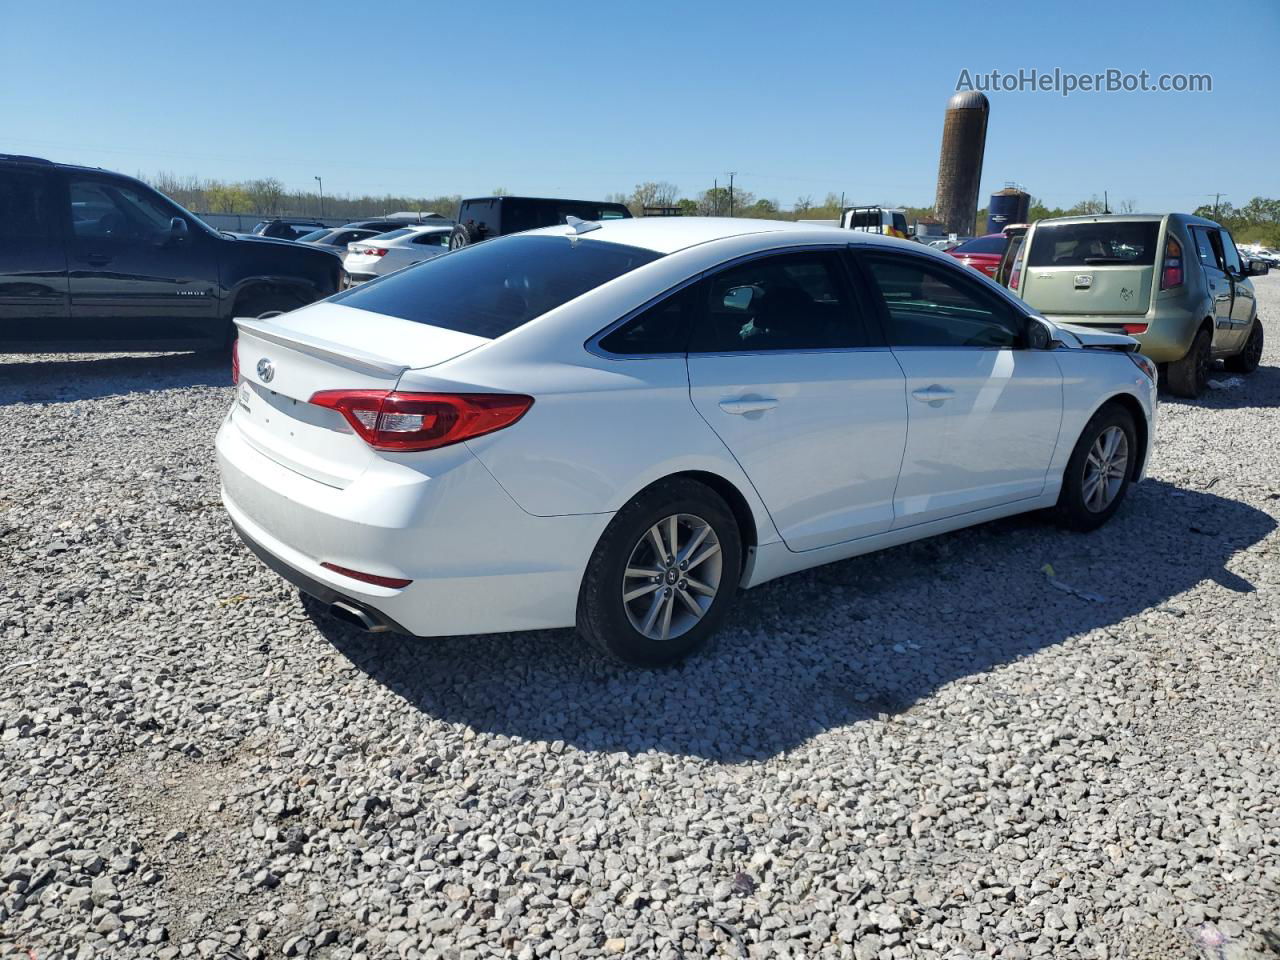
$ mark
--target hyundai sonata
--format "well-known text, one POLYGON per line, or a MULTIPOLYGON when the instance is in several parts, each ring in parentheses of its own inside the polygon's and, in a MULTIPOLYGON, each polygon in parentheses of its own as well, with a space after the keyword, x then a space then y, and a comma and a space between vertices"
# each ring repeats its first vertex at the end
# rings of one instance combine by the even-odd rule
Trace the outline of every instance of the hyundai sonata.
POLYGON ((950 256, 906 241, 833 228, 737 219, 653 218, 563 225, 472 245, 276 318, 239 321, 236 397, 216 440, 225 506, 241 537, 267 564, 346 620, 368 629, 436 636, 572 626, 617 659, 646 666, 678 660, 706 640, 724 619, 738 591, 802 569, 1024 511, 1053 508, 1067 525, 1088 530, 1106 522, 1143 472, 1153 439, 1156 370, 1127 337, 1054 324, 950 256))

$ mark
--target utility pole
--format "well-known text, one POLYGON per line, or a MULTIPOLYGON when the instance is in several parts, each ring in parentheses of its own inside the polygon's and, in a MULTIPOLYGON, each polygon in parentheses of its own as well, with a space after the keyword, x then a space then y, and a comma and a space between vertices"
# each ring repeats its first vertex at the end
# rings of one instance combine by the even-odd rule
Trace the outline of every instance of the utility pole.
POLYGON ((729 204, 729 215, 732 219, 734 215, 734 178, 736 174, 733 172, 729 172, 729 192, 728 196, 729 204))
POLYGON ((1104 214, 1110 214, 1108 195, 1108 191, 1104 189, 1104 214))
POLYGON ((320 218, 324 218, 324 207, 323 203, 324 199, 322 178, 318 176, 313 177, 319 185, 319 192, 320 218))
POLYGON ((718 178, 713 178, 713 190, 711 195, 713 206, 712 216, 718 216, 720 212, 719 206, 718 183, 718 178))
POLYGON ((1217 220, 1219 213, 1219 205, 1221 193, 1217 193, 1213 196, 1215 196, 1214 210, 1214 219, 1217 220))

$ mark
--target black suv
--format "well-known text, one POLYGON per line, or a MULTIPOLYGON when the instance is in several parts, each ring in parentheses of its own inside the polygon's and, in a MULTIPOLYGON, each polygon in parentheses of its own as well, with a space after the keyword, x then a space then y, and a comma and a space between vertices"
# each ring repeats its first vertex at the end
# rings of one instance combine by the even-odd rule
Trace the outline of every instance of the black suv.
POLYGON ((340 260, 323 250, 297 243, 219 233, 139 180, 102 170, 0 154, 0 352, 90 350, 221 349, 231 341, 232 318, 292 309, 335 293, 344 282, 340 260))
POLYGON ((454 249, 497 236, 565 223, 568 215, 586 221, 627 218, 632 216, 625 204, 605 202, 505 196, 461 200, 449 246, 454 249))

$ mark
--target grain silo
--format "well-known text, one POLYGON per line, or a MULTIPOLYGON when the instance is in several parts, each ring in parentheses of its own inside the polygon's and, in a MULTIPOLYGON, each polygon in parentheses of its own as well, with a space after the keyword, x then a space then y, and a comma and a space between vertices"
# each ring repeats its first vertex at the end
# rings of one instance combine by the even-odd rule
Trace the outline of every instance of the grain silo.
POLYGON ((974 232, 989 110, 988 98, 979 91, 962 91, 953 95, 948 102, 945 116, 936 193, 935 216, 944 223, 947 231, 962 236, 973 236, 974 232))

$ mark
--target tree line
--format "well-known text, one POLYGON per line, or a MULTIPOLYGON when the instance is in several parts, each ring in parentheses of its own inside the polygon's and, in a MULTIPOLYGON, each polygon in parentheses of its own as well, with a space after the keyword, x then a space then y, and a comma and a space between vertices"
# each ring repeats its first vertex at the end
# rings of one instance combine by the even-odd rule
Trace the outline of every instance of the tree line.
MULTIPOLYGON (((138 176, 186 208, 198 212, 302 217, 357 218, 407 210, 438 213, 452 218, 462 197, 457 194, 412 197, 337 194, 320 197, 318 191, 289 190, 275 177, 233 182, 164 173, 138 176)), ((838 219, 842 211, 842 196, 831 191, 818 203, 810 196, 798 196, 789 209, 783 209, 776 199, 759 197, 749 190, 718 184, 686 196, 677 185, 664 181, 647 181, 636 185, 631 191, 608 194, 605 200, 626 204, 635 217, 655 208, 677 209, 682 215, 717 216, 794 220, 805 219, 838 219)), ((1192 213, 1227 225, 1238 243, 1261 243, 1272 248, 1280 246, 1280 200, 1255 197, 1239 208, 1225 200, 1196 208, 1192 213)), ((1093 214, 1136 212, 1136 203, 1125 199, 1109 205, 1096 195, 1068 207, 1050 207, 1034 196, 1031 201, 1028 220, 1093 214)), ((933 207, 884 204, 905 209, 908 223, 933 218, 933 207)), ((976 210, 977 231, 985 230, 987 208, 976 210)), ((493 195, 507 194, 506 188, 494 188, 493 195)))
POLYGON ((187 209, 200 213, 246 214, 291 217, 360 218, 402 211, 434 212, 450 218, 456 214, 461 197, 457 194, 433 196, 362 195, 358 196, 343 194, 320 196, 319 191, 287 190, 281 181, 272 177, 235 182, 176 175, 167 171, 154 174, 137 174, 139 178, 187 209))

